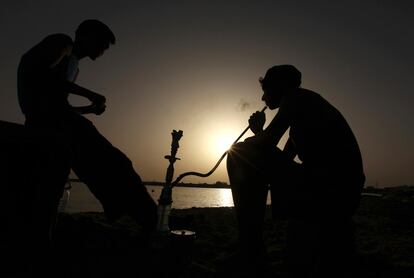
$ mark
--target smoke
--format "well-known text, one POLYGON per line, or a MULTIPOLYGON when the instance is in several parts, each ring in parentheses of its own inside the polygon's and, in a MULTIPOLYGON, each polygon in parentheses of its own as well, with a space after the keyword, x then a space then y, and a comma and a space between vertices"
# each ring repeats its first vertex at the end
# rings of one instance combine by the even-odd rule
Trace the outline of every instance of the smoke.
POLYGON ((245 111, 246 110, 250 107, 250 103, 243 99, 240 100, 238 105, 241 111, 245 111))

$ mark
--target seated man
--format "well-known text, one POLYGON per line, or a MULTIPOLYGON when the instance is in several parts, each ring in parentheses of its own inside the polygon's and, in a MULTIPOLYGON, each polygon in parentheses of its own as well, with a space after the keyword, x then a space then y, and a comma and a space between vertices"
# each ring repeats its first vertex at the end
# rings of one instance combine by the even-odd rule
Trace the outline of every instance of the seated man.
POLYGON ((295 277, 322 277, 326 274, 336 278, 351 261, 353 250, 353 226, 352 217, 358 206, 360 196, 365 180, 361 155, 357 142, 351 129, 339 111, 317 93, 300 87, 302 74, 292 65, 278 65, 269 69, 260 81, 263 92, 262 99, 270 109, 280 108, 271 123, 264 130, 265 116, 264 112, 256 112, 249 118, 249 126, 255 135, 238 144, 233 145, 228 155, 227 166, 237 216, 241 253, 248 263, 259 263, 264 259, 265 249, 262 239, 263 221, 268 187, 270 183, 273 216, 285 217, 288 221, 288 263, 295 277), (282 152, 276 146, 283 135, 290 127, 289 138, 282 152), (301 163, 294 160, 297 155, 301 163))
MULTIPOLYGON (((133 168, 131 161, 118 149, 111 144, 95 127, 91 121, 80 114, 93 113, 99 115, 105 111, 105 97, 75 84, 75 79, 78 73, 78 61, 84 57, 88 57, 94 60, 105 52, 111 44, 115 44, 115 36, 107 26, 98 20, 86 20, 81 23, 76 31, 75 40, 64 34, 54 34, 48 36, 24 54, 21 59, 18 70, 18 94, 20 107, 26 118, 25 126, 30 130, 34 130, 36 133, 51 134, 60 140, 70 151, 68 157, 69 169, 60 172, 66 180, 70 167, 84 184, 85 183, 101 203, 108 218, 114 220, 124 214, 128 214, 141 223, 148 235, 155 229, 157 214, 157 208, 138 175, 133 168), (92 101, 92 105, 83 107, 74 107, 68 103, 68 94, 80 95, 92 101)), ((53 204, 50 214, 54 214, 60 197, 56 195, 48 201, 53 204)), ((63 188, 64 182, 55 185, 63 188)))

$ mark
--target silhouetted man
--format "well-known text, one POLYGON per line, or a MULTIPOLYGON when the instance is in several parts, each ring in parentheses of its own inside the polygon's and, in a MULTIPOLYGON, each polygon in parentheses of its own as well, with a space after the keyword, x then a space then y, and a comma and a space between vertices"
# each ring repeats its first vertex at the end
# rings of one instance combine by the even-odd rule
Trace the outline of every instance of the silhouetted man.
MULTIPOLYGON (((55 34, 48 36, 22 56, 18 70, 18 94, 20 107, 26 118, 25 126, 34 132, 53 136, 62 142, 61 144, 67 147, 66 156, 60 159, 66 160, 69 166, 65 169, 61 168, 55 185, 57 193, 49 196, 47 201, 51 204, 50 215, 56 212, 58 201, 71 167, 81 181, 85 183, 103 206, 105 212, 109 219, 114 220, 127 213, 142 224, 144 228, 149 234, 155 227, 157 214, 156 205, 148 193, 139 176, 134 170, 131 161, 119 150, 110 143, 95 127, 92 122, 80 114, 92 113, 100 116, 105 110, 105 97, 73 83, 78 73, 78 60, 88 57, 93 60, 101 56, 115 41, 115 36, 107 26, 98 20, 85 20, 77 28, 74 42, 69 36, 62 34, 55 34), (69 94, 83 96, 91 101, 92 105, 81 107, 73 107, 68 100, 69 94)), ((45 173, 45 175, 51 175, 56 173, 45 173)))
POLYGON ((242 255, 247 263, 258 264, 264 258, 265 250, 262 239, 263 221, 268 187, 270 183, 273 217, 288 217, 288 263, 295 277, 339 277, 348 267, 354 251, 353 226, 352 217, 358 206, 360 196, 365 180, 361 155, 357 142, 349 126, 341 113, 318 94, 301 87, 301 73, 292 65, 278 65, 269 69, 260 81, 263 92, 262 99, 270 109, 279 109, 276 115, 264 130, 265 116, 264 112, 255 112, 249 119, 249 126, 255 135, 231 147, 228 158, 227 165, 237 215, 242 255), (289 128, 289 138, 283 150, 278 149, 276 145, 289 128), (297 155, 299 162, 294 160, 297 155))

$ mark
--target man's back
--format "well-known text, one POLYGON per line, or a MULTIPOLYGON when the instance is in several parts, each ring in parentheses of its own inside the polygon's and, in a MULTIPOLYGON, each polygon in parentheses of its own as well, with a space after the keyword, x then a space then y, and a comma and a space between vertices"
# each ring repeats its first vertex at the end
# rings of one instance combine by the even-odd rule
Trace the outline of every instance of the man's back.
POLYGON ((291 113, 290 137, 296 147, 297 152, 305 167, 317 171, 324 171, 324 174, 335 175, 350 175, 355 178, 363 179, 363 170, 361 154, 357 142, 353 133, 347 122, 339 111, 317 93, 303 89, 299 89, 294 98, 291 113))

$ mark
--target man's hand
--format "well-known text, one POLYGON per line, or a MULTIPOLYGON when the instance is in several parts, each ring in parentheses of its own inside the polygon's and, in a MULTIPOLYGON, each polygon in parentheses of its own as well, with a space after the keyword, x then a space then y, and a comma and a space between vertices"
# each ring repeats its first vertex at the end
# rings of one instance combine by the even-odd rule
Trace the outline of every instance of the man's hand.
POLYGON ((106 100, 106 98, 99 94, 95 93, 88 97, 89 99, 92 103, 90 106, 90 112, 88 113, 94 113, 92 114, 100 115, 104 113, 106 109, 106 104, 105 106, 106 100))
POLYGON ((91 113, 93 113, 97 115, 100 115, 104 113, 106 109, 106 105, 104 103, 100 105, 93 104, 91 107, 91 113))
POLYGON ((79 107, 72 107, 73 111, 77 112, 81 114, 92 114, 101 115, 106 110, 106 106, 107 105, 103 104, 100 105, 94 104, 91 105, 79 107))
POLYGON ((68 92, 72 94, 87 98, 89 100, 94 104, 99 106, 105 104, 107 99, 103 96, 97 93, 80 86, 72 82, 64 80, 62 84, 63 84, 63 88, 68 92))
POLYGON ((262 131, 263 131, 263 127, 265 123, 266 119, 265 114, 264 112, 257 111, 251 115, 248 122, 249 122, 249 126, 253 133, 256 134, 262 131))
POLYGON ((90 93, 87 97, 92 103, 93 105, 100 106, 105 105, 106 101, 106 98, 103 96, 99 94, 95 93, 90 93))

